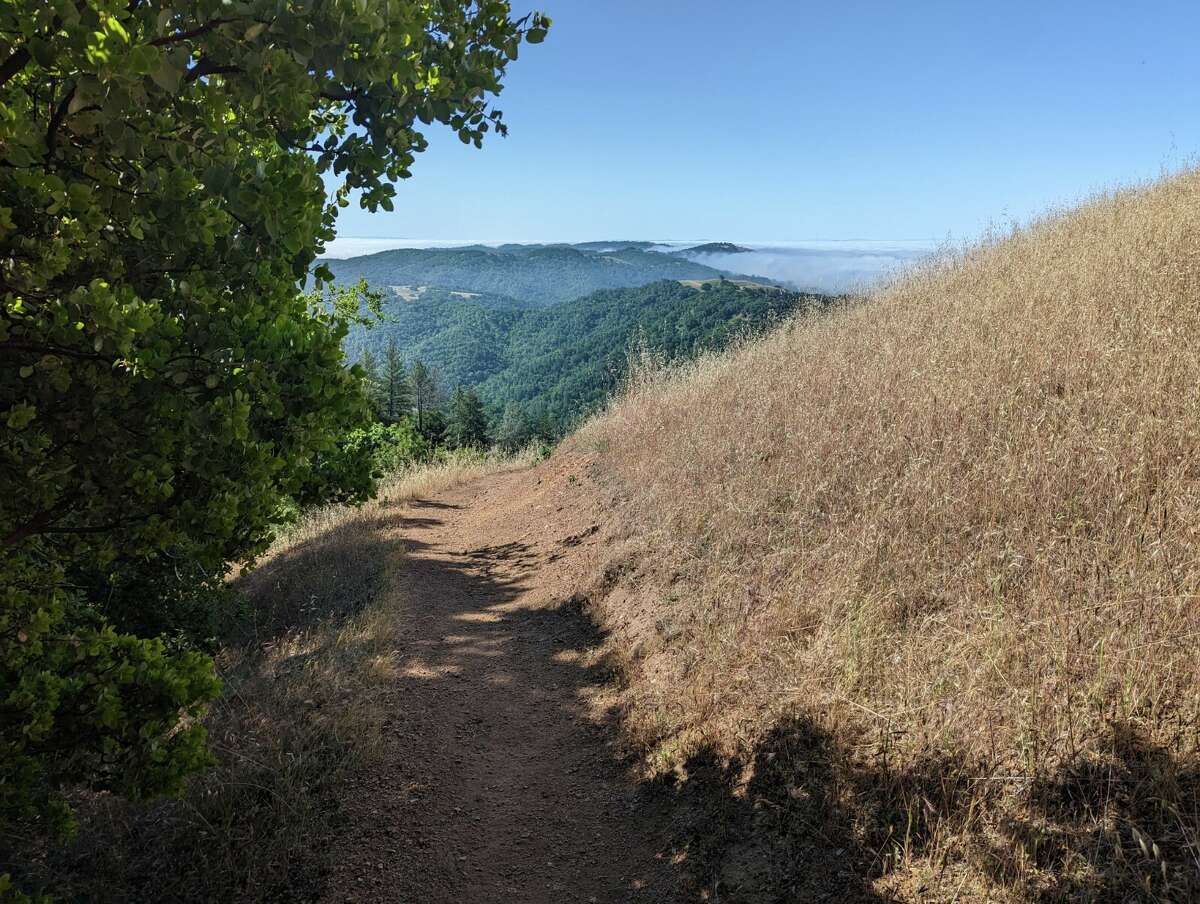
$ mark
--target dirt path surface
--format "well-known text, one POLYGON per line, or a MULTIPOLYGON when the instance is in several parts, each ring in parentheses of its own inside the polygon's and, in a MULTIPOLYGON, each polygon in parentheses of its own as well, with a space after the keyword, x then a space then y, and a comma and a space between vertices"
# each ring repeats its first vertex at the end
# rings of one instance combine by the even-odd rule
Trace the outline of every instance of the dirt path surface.
POLYGON ((488 902, 656 902, 679 902, 676 872, 670 861, 664 812, 623 771, 612 743, 616 732, 603 702, 610 675, 595 650, 599 638, 573 599, 599 536, 583 498, 588 460, 576 458, 514 473, 501 474, 398 508, 392 526, 406 551, 393 597, 405 637, 400 653, 401 674, 391 691, 387 765, 346 802, 348 820, 341 834, 326 900, 474 904, 488 902))

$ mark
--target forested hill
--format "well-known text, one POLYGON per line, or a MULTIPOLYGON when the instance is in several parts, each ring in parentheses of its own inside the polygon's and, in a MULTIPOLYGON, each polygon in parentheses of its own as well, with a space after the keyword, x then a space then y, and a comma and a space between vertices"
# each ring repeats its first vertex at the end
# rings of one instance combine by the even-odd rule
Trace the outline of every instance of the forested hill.
POLYGON ((732 274, 671 254, 652 251, 632 245, 611 250, 585 246, 551 245, 507 245, 497 248, 478 246, 449 249, 396 249, 354 258, 324 260, 340 283, 362 280, 379 289, 395 286, 432 286, 461 291, 507 296, 528 305, 552 305, 602 289, 642 286, 660 279, 704 280, 732 274))
POLYGON ((571 301, 538 310, 487 308, 444 291, 430 290, 414 302, 392 297, 385 305, 386 320, 370 329, 358 329, 347 338, 348 353, 355 359, 367 349, 380 358, 393 338, 405 360, 420 359, 439 372, 443 387, 474 386, 494 416, 510 402, 519 403, 534 415, 544 414, 561 426, 570 423, 605 399, 624 370, 629 349, 639 342, 671 359, 724 346, 735 336, 758 331, 799 308, 826 306, 831 299, 768 288, 749 288, 719 281, 692 288, 675 281, 660 281, 641 287, 599 291, 571 301))

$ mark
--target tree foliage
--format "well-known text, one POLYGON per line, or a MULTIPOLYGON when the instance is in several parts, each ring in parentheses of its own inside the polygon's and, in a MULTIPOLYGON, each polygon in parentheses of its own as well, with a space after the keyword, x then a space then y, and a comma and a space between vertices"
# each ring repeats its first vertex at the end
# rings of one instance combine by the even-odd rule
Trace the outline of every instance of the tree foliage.
POLYGON ((413 409, 416 415, 418 431, 424 432, 426 428, 426 416, 435 409, 438 403, 439 387, 437 376, 419 358, 413 364, 409 373, 409 386, 411 390, 413 409))
POLYGON ((527 420, 537 422, 536 432, 552 436, 603 401, 622 377, 631 344, 639 340, 671 360, 726 345, 731 339, 760 331, 797 310, 830 305, 835 299, 768 288, 747 288, 732 282, 707 282, 699 289, 673 281, 662 281, 635 288, 604 290, 538 310, 479 306, 474 299, 464 299, 431 289, 418 301, 384 302, 384 319, 374 330, 353 329, 346 344, 359 355, 395 339, 403 355, 420 357, 431 367, 436 367, 449 383, 474 388, 492 418, 499 422, 509 400, 523 403, 527 420))
POLYGON ((473 390, 457 387, 450 400, 444 437, 452 448, 483 447, 488 443, 488 421, 482 402, 473 390))
MULTIPOLYGON (((145 0, 3 0, 0 4, 0 515, 0 817, 68 821, 59 789, 78 782, 137 795, 170 791, 206 758, 199 712, 217 690, 210 662, 196 653, 170 653, 161 641, 115 630, 108 578, 154 594, 181 560, 212 573, 262 550, 284 503, 361 498, 371 491, 370 461, 348 462, 337 441, 366 414, 358 369, 343 368, 341 343, 358 298, 298 292, 353 191, 368 210, 391 209, 394 187, 427 144, 418 124, 443 123, 477 147, 488 131, 504 132, 501 114, 489 105, 522 41, 540 41, 549 21, 537 14, 516 21, 507 2, 428 2, 413 0, 188 0, 171 5, 145 0)), ((331 274, 318 267, 317 289, 331 274)))
POLYGON ((385 422, 396 423, 411 411, 412 401, 407 370, 396 339, 390 337, 383 358, 383 368, 378 385, 376 397, 378 414, 385 422))
POLYGON ((373 413, 378 416, 379 412, 378 405, 381 383, 381 375, 378 358, 368 349, 360 357, 358 363, 362 373, 362 387, 373 413))
POLYGON ((370 461, 376 474, 380 476, 400 471, 418 462, 429 460, 435 449, 417 430, 412 417, 406 417, 395 423, 376 422, 366 427, 352 431, 345 436, 339 445, 342 456, 356 464, 365 458, 370 461))
POLYGON ((516 402, 509 402, 505 407, 495 429, 495 441, 498 447, 509 453, 514 453, 530 442, 533 436, 533 431, 527 413, 522 405, 516 402))

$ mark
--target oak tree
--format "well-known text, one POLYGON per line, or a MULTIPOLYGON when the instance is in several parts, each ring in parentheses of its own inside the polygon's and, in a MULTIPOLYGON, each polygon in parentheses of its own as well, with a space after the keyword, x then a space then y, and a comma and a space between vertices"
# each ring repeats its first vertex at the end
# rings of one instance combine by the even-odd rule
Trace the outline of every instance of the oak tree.
POLYGON ((61 789, 77 783, 137 796, 170 791, 207 760, 200 714, 218 688, 209 659, 197 652, 172 653, 155 637, 139 636, 112 622, 103 583, 116 573, 149 576, 123 585, 154 589, 182 560, 211 574, 264 549, 284 501, 360 500, 371 491, 370 466, 329 469, 323 463, 366 412, 359 369, 344 367, 341 341, 358 298, 328 293, 329 271, 313 264, 333 234, 337 211, 356 198, 367 210, 392 209, 395 187, 427 144, 421 127, 439 122, 474 146, 505 127, 491 100, 521 43, 541 41, 549 21, 538 13, 516 19, 504 0, 1 0, 0 5, 0 818, 70 825, 61 789), (317 294, 299 291, 312 273, 317 294))

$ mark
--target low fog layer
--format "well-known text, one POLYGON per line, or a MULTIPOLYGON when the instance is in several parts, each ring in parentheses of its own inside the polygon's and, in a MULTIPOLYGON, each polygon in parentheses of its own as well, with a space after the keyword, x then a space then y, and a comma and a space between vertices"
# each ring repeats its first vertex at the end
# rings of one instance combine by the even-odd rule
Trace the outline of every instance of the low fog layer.
MULTIPOLYGON (((802 242, 733 243, 753 250, 739 253, 688 253, 687 258, 712 267, 737 273, 763 277, 802 290, 837 292, 866 288, 880 279, 930 254, 936 243, 925 241, 817 241, 802 242)), ((469 245, 501 245, 504 241, 445 240, 339 237, 328 245, 325 256, 332 258, 348 258, 396 248, 448 248, 469 245)), ((661 241, 652 250, 664 253, 686 249, 704 243, 700 241, 676 241, 661 241)))
POLYGON ((809 242, 746 245, 751 252, 688 254, 688 258, 715 268, 765 277, 802 290, 837 292, 866 288, 886 276, 923 258, 934 250, 934 243, 921 241, 901 242, 859 241, 815 241, 809 242))

